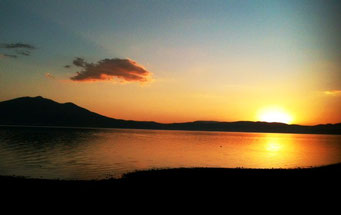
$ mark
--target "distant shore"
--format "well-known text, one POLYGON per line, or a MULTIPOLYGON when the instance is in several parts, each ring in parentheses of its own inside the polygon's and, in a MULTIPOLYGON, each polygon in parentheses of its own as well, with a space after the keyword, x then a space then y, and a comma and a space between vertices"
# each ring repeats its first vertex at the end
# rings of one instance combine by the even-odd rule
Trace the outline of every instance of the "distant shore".
POLYGON ((194 131, 201 132, 220 132, 241 133, 262 133, 293 134, 305 134, 326 135, 341 135, 341 132, 329 133, 319 133, 305 132, 307 133, 302 132, 298 132, 278 131, 251 131, 245 130, 247 131, 240 130, 242 131, 236 130, 211 130, 189 129, 176 129, 154 128, 132 128, 126 127, 128 128, 112 127, 92 127, 70 126, 61 126, 39 125, 4 125, 0 124, 0 128, 44 128, 65 129, 87 129, 91 130, 106 129, 121 129, 126 130, 124 129, 135 130, 150 130, 171 131, 185 131, 196 132, 194 131))
POLYGON ((75 104, 71 103, 59 103, 49 99, 38 96, 36 97, 23 97, 0 102, 0 125, 25 126, 51 126, 74 127, 101 128, 117 128, 142 129, 165 130, 207 131, 245 132, 280 133, 318 134, 341 134, 341 123, 331 124, 306 125, 288 124, 277 122, 249 121, 235 121, 231 122, 215 121, 200 121, 169 123, 160 123, 152 121, 142 121, 126 120, 107 117, 90 111, 75 104))

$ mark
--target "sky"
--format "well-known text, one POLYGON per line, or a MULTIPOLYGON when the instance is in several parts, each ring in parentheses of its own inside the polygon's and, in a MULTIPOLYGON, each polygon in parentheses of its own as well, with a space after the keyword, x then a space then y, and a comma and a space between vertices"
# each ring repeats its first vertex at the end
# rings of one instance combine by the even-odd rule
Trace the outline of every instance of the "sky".
POLYGON ((62 103, 71 102, 97 113, 114 118, 163 122, 183 122, 199 120, 232 121, 248 120, 253 121, 262 120, 262 115, 277 112, 290 117, 290 123, 310 125, 341 122, 341 23, 341 2, 329 0, 317 1, 313 0, 225 1, 174 0, 150 1, 145 0, 103 1, 82 0, 54 1, 37 1, 0 0, 0 101, 25 96, 42 96, 62 103))

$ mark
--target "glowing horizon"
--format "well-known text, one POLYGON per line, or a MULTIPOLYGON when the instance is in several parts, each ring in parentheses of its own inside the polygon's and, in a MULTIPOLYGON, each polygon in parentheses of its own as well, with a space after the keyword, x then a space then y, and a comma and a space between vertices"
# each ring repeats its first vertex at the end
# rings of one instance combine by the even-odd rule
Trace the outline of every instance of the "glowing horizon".
POLYGON ((259 119, 260 121, 269 122, 276 122, 289 124, 293 121, 293 117, 286 111, 281 108, 265 108, 261 110, 259 114, 259 119))

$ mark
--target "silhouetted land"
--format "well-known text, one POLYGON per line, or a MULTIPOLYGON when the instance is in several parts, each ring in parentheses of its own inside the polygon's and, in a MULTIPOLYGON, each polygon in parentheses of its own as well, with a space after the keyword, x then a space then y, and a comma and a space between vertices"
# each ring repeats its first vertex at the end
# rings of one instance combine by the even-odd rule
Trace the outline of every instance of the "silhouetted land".
POLYGON ((252 122, 248 121, 228 122, 204 121, 200 121, 181 123, 174 123, 166 124, 148 121, 136 121, 116 119, 103 116, 90 111, 71 103, 66 103, 62 104, 51 100, 40 97, 23 97, 16 99, 0 102, 0 125, 14 125, 37 126, 55 126, 78 127, 92 127, 115 128, 150 129, 177 130, 219 131, 248 132, 263 132, 286 133, 300 133, 323 134, 341 134, 341 123, 335 124, 327 124, 311 126, 295 125, 290 125, 282 123, 252 122))
POLYGON ((341 173, 341 164, 335 164, 321 167, 298 169, 241 169, 211 168, 186 168, 140 171, 126 174, 120 179, 90 180, 60 180, 32 179, 20 177, 0 176, 0 185, 2 190, 6 189, 13 190, 44 191, 49 192, 53 191, 102 192, 108 192, 139 188, 148 189, 168 189, 184 187, 195 189, 228 189, 232 191, 239 191, 251 189, 268 190, 277 190, 288 188, 310 189, 314 190, 318 187, 322 189, 328 189, 332 188, 335 191, 340 189, 341 173))

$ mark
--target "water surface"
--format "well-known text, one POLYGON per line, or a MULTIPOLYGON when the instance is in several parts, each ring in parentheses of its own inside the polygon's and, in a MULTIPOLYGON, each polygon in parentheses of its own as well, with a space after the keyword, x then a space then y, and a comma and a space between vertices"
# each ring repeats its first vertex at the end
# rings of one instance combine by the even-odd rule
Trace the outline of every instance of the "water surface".
POLYGON ((119 177, 124 173, 139 170, 155 168, 200 167, 233 167, 256 168, 290 168, 319 166, 341 162, 341 135, 284 134, 264 133, 221 132, 187 131, 140 130, 126 129, 95 129, 28 127, 0 127, 0 175, 14 175, 38 178, 81 179, 99 179, 111 177, 119 177))

